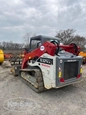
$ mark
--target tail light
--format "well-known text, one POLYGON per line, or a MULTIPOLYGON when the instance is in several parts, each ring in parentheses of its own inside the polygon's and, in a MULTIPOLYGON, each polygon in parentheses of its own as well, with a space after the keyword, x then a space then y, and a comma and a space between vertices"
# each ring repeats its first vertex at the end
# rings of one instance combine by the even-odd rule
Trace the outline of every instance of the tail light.
POLYGON ((80 78, 81 76, 81 74, 79 74, 78 73, 77 78, 80 78))
POLYGON ((60 82, 64 82, 64 78, 62 78, 61 77, 60 82))

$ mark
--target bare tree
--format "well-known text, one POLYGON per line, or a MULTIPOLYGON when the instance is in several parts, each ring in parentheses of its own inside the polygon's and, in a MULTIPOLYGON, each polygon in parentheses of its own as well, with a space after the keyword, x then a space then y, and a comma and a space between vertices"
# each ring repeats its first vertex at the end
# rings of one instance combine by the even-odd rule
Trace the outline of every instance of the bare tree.
POLYGON ((82 48, 80 49, 83 50, 85 49, 86 39, 86 38, 81 36, 77 35, 74 34, 75 30, 71 29, 66 29, 68 30, 62 30, 58 32, 57 31, 56 37, 60 38, 64 45, 65 43, 66 45, 71 43, 75 43, 82 48))
POLYGON ((57 32, 56 37, 60 38, 63 43, 65 44, 69 44, 74 41, 74 34, 75 30, 71 29, 66 29, 68 30, 59 30, 61 31, 57 32))
POLYGON ((74 38, 74 41, 77 45, 78 47, 79 45, 82 51, 85 50, 86 40, 86 38, 78 35, 77 34, 74 38))
POLYGON ((10 42, 3 42, 1 43, 0 44, 0 48, 4 50, 21 50, 24 44, 20 43, 22 44, 10 42))
POLYGON ((30 39, 32 37, 36 36, 36 34, 30 32, 29 34, 29 32, 24 35, 25 47, 29 47, 30 39))

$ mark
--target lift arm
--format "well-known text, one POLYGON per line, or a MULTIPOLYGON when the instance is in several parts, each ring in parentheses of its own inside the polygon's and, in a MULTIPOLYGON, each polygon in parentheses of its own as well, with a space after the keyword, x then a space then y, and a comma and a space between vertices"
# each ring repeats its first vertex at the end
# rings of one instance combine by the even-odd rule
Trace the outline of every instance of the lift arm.
POLYGON ((48 42, 44 42, 46 43, 43 43, 40 47, 36 49, 31 52, 27 53, 24 57, 22 63, 22 67, 20 68, 25 69, 23 68, 27 67, 27 61, 32 60, 30 59, 38 58, 45 53, 47 53, 51 55, 52 56, 56 55, 55 54, 55 52, 57 48, 57 46, 52 43, 48 42))

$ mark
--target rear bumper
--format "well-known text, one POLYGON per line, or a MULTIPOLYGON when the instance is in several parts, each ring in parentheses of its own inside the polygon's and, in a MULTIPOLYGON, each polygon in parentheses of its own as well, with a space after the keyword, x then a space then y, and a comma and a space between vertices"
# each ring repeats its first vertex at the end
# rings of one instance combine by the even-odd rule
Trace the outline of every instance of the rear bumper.
POLYGON ((81 82, 82 78, 81 76, 81 78, 74 80, 70 81, 72 80, 68 81, 66 81, 62 83, 58 84, 59 85, 54 88, 59 88, 73 84, 78 83, 76 82, 81 82))

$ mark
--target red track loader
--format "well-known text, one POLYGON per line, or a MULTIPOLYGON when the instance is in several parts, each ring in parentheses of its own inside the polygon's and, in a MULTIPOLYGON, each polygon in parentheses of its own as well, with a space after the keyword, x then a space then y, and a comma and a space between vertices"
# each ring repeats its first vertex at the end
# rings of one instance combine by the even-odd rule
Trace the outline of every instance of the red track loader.
POLYGON ((17 76, 18 75, 22 81, 23 81, 28 85, 35 91, 37 92, 41 92, 45 90, 45 89, 58 88, 71 84, 72 84, 78 81, 82 78, 82 57, 80 56, 78 56, 79 50, 79 48, 73 43, 69 45, 60 45, 60 41, 59 39, 55 37, 51 37, 39 35, 39 36, 32 37, 30 40, 30 47, 28 51, 24 57, 24 58, 20 60, 18 59, 14 59, 11 61, 12 67, 13 65, 12 71, 15 76, 17 76))

